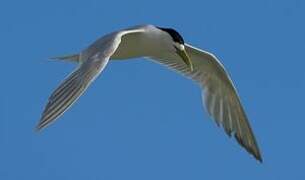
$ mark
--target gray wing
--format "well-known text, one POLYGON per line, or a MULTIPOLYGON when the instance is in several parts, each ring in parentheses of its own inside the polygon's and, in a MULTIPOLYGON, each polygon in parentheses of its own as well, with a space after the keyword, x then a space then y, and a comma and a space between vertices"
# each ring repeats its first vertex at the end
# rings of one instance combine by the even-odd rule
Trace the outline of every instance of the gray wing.
POLYGON ((236 90, 229 76, 222 65, 214 55, 186 44, 185 47, 194 67, 194 69, 191 73, 189 69, 185 64, 177 55, 165 55, 168 57, 157 58, 156 61, 196 81, 202 88, 202 97, 209 114, 216 122, 218 126, 221 125, 230 137, 233 133, 238 143, 242 146, 258 160, 262 162, 262 158, 257 144, 246 115, 242 106, 236 90))
POLYGON ((56 120, 59 117, 81 96, 91 83, 101 72, 107 64, 111 55, 115 52, 121 41, 121 36, 130 32, 118 32, 106 36, 98 40, 94 43, 82 53, 80 58, 83 58, 78 68, 64 80, 62 84, 52 93, 44 110, 41 118, 38 125, 37 124, 37 129, 40 130, 56 120))
POLYGON ((62 84, 52 93, 44 110, 41 118, 38 125, 37 124, 37 129, 40 130, 56 120, 60 116, 79 98, 88 87, 95 78, 103 69, 107 64, 109 57, 101 59, 97 61, 91 60, 93 61, 87 61, 84 63, 70 75, 66 78, 62 84))

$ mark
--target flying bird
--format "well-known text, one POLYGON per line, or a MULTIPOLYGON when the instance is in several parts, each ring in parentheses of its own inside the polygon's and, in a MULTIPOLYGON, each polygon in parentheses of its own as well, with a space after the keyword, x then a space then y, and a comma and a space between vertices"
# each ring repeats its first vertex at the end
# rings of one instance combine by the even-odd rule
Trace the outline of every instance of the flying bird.
POLYGON ((213 54, 185 43, 183 37, 175 30, 171 28, 164 28, 152 25, 140 25, 110 33, 98 39, 88 47, 77 54, 57 57, 55 59, 75 62, 79 64, 78 68, 71 73, 50 96, 37 126, 37 130, 41 130, 60 117, 84 92, 102 71, 110 60, 119 60, 140 57, 144 57, 163 65, 197 82, 202 89, 202 98, 206 107, 208 114, 214 119, 218 126, 221 125, 229 136, 234 135, 239 144, 243 147, 258 160, 262 163, 262 158, 255 138, 240 100, 236 90, 230 77, 223 66, 213 54))

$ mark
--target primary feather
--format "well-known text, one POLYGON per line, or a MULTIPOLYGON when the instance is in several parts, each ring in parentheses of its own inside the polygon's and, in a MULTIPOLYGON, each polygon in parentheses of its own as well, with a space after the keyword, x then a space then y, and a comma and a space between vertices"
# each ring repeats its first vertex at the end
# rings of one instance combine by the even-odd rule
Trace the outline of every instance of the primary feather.
POLYGON ((222 125, 226 133, 230 136, 233 134, 238 142, 250 153, 257 159, 262 162, 262 158, 259 149, 245 113, 232 81, 223 66, 213 54, 207 52, 191 46, 186 43, 185 47, 193 63, 193 71, 190 70, 176 54, 167 54, 160 57, 152 57, 153 60, 166 66, 182 74, 198 83, 201 87, 203 89, 202 94, 203 101, 210 116, 214 119, 218 126, 222 125))

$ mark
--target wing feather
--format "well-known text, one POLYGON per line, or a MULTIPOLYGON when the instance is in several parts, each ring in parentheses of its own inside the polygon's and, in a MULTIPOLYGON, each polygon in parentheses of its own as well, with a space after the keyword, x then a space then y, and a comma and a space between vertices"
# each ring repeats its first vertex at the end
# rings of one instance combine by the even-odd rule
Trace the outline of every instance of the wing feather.
POLYGON ((103 69, 107 64, 109 57, 97 60, 87 61, 84 63, 67 78, 51 95, 43 113, 40 121, 37 127, 38 131, 42 129, 54 121, 66 111, 84 92, 95 78, 103 69))
POLYGON ((256 141, 246 115, 244 111, 237 93, 232 81, 223 66, 213 54, 207 52, 191 46, 192 45, 185 44, 186 50, 193 64, 194 68, 192 72, 190 70, 181 59, 179 56, 171 54, 167 54, 160 57, 152 57, 154 61, 166 66, 173 70, 182 74, 198 83, 202 87, 203 91, 202 96, 207 110, 210 116, 214 119, 218 126, 221 125, 229 136, 234 135, 239 144, 243 147, 257 159, 262 162, 262 158, 256 141))
MULTIPOLYGON (((37 126, 37 130, 41 130, 53 122, 65 112, 68 108, 72 106, 75 101, 80 97, 94 80, 101 72, 107 64, 111 56, 115 51, 119 45, 121 41, 121 37, 126 34, 131 33, 142 32, 142 29, 129 29, 122 31, 113 33, 105 36, 99 39, 90 46, 79 55, 77 57, 80 64, 78 68, 66 78, 58 88, 53 92, 49 98, 48 102, 43 112, 40 120, 37 126)), ((59 57, 59 59, 68 59, 75 56, 71 56, 59 57)))

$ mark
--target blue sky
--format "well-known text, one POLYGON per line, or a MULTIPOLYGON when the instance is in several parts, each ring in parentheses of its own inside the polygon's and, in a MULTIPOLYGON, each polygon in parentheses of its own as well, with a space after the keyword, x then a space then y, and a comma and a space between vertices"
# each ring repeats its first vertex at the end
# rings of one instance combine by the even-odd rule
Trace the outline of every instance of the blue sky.
POLYGON ((0 179, 7 180, 23 179, 68 180, 86 179, 91 180, 113 180, 126 179, 139 180, 186 179, 195 180, 211 178, 216 179, 304 179, 304 111, 305 73, 304 69, 305 31, 304 19, 305 15, 305 2, 300 0, 267 0, 245 1, 241 0, 225 1, 208 0, 200 1, 112 1, 84 0, 66 1, 56 0, 48 1, 30 0, 26 1, 2 0, 0 4, 0 43, 2 64, 0 74, 2 85, 0 92, 0 179), (262 151, 264 163, 260 164, 251 157, 210 120, 202 106, 199 88, 192 82, 165 68, 142 59, 120 62, 111 62, 99 78, 70 110, 54 124, 40 133, 33 132, 48 97, 52 91, 76 65, 49 61, 48 57, 78 52, 103 34, 133 25, 147 23, 174 28, 180 32, 188 43, 212 52, 218 56, 230 73, 236 85, 262 151))

